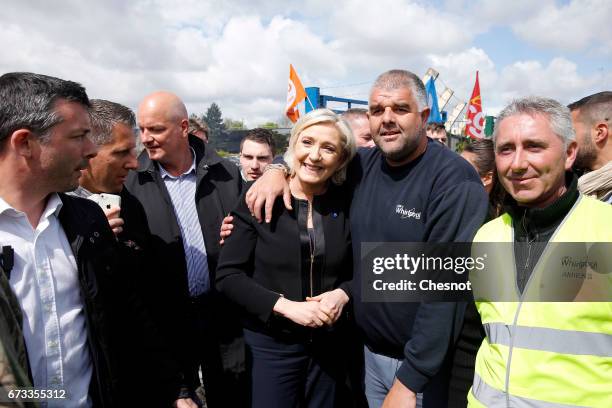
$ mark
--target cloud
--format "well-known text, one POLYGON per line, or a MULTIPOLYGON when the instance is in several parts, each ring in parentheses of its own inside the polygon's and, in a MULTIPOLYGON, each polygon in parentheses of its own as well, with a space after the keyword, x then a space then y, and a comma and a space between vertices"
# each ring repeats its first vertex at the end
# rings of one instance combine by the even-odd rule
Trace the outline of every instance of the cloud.
MULTIPOLYGON (((429 62, 440 72, 439 83, 454 90, 456 98, 452 98, 446 110, 452 110, 452 106, 461 101, 467 101, 471 94, 475 79, 475 71, 479 70, 480 86, 484 109, 487 114, 496 114, 513 99, 530 95, 547 96, 567 104, 587 95, 600 91, 612 83, 612 71, 602 71, 588 75, 580 74, 576 62, 560 57, 551 59, 547 64, 533 60, 517 61, 505 67, 497 67, 482 49, 471 48, 460 52, 443 55, 428 55, 429 62)), ((445 86, 437 85, 438 92, 442 92, 445 86)))
POLYGON ((293 63, 305 86, 321 86, 325 93, 366 100, 369 87, 378 74, 392 68, 406 68, 421 76, 430 65, 440 71, 442 80, 464 101, 471 94, 475 69, 479 70, 485 108, 501 106, 511 98, 522 94, 535 93, 553 96, 565 102, 612 84, 611 70, 588 75, 575 55, 571 59, 559 51, 555 59, 515 61, 504 67, 498 66, 485 51, 472 45, 474 38, 499 24, 512 28, 520 40, 543 47, 608 52, 612 42, 611 25, 602 23, 610 14, 612 3, 601 0, 576 0, 560 6, 552 0, 542 0, 536 9, 531 1, 495 2, 480 0, 451 0, 435 5, 424 1, 384 0, 378 2, 338 0, 332 6, 322 0, 308 0, 298 3, 280 1, 156 0, 89 2, 67 0, 60 2, 34 1, 12 2, 3 5, 0 21, 0 71, 33 71, 75 80, 85 85, 91 97, 111 99, 134 108, 143 96, 157 89, 173 91, 184 99, 191 112, 202 113, 213 101, 219 104, 225 116, 245 120, 249 126, 277 119, 283 115, 289 63, 293 63))
POLYGON ((610 55, 610 45, 612 41, 612 26, 610 22, 612 15, 612 2, 605 0, 575 0, 566 5, 562 6, 550 4, 540 9, 522 21, 513 24, 513 31, 521 38, 540 47, 574 51, 590 49, 610 55))
POLYGON ((500 84, 500 99, 504 102, 508 102, 514 98, 529 95, 549 96, 564 104, 567 104, 589 94, 602 90, 602 84, 612 82, 612 72, 600 72, 590 75, 582 75, 578 73, 577 64, 564 58, 554 58, 546 66, 537 61, 519 61, 503 69, 500 76, 502 80, 500 84))
MULTIPOLYGON (((464 21, 466 26, 472 26, 479 27, 484 31, 494 25, 506 25, 521 21, 534 13, 535 6, 533 0, 515 0, 511 1, 503 0, 447 0, 443 7, 449 12, 460 16, 464 21)), ((537 4, 538 9, 554 4, 554 0, 539 0, 537 4)))
MULTIPOLYGON (((427 56, 430 65, 440 72, 440 79, 443 84, 454 90, 457 99, 453 99, 457 104, 458 100, 467 101, 471 95, 475 80, 475 74, 478 69, 479 73, 479 80, 481 89, 491 89, 497 87, 498 75, 495 65, 484 50, 472 47, 466 50, 455 53, 451 53, 444 55, 431 54, 427 56)), ((440 94, 444 90, 443 86, 437 85, 437 89, 440 94)))
POLYGON ((30 12, 26 5, 10 4, 0 18, 0 47, 3 51, 0 61, 0 71, 37 71, 84 83, 90 96, 118 101, 134 108, 145 94, 160 89, 173 91, 182 97, 188 105, 201 112, 214 101, 228 103, 226 111, 250 122, 265 116, 276 118, 282 115, 287 84, 289 62, 293 62, 301 73, 302 79, 306 84, 322 77, 330 78, 347 75, 343 59, 333 45, 312 32, 305 23, 276 15, 265 23, 259 15, 245 15, 243 10, 235 16, 230 16, 238 5, 223 8, 220 3, 194 2, 189 14, 175 2, 158 0, 128 3, 90 4, 75 1, 61 4, 58 9, 42 2, 30 12), (217 20, 218 13, 213 13, 215 6, 225 11, 229 18, 217 20), (63 19, 48 18, 62 15, 63 19), (213 20, 218 25, 207 25, 213 20))
POLYGON ((336 37, 341 39, 343 49, 351 53, 366 54, 375 60, 379 57, 389 57, 395 59, 407 58, 413 54, 420 54, 428 52, 448 52, 470 41, 476 31, 463 25, 460 16, 446 13, 435 7, 415 2, 390 0, 382 0, 374 2, 365 0, 339 2, 331 11, 331 29, 336 37))

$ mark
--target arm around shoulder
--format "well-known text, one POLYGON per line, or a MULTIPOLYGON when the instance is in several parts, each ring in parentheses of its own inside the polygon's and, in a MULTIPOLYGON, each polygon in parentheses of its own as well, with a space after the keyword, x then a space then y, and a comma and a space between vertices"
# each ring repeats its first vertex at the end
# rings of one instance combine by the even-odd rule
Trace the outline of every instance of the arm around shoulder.
POLYGON ((252 273, 254 265, 253 258, 258 237, 258 233, 254 224, 255 222, 246 205, 243 194, 236 207, 230 214, 234 217, 232 234, 226 239, 221 251, 218 264, 215 284, 218 291, 222 293, 229 299, 243 308, 249 313, 256 316, 263 322, 267 322, 280 295, 258 284, 252 277, 252 273))

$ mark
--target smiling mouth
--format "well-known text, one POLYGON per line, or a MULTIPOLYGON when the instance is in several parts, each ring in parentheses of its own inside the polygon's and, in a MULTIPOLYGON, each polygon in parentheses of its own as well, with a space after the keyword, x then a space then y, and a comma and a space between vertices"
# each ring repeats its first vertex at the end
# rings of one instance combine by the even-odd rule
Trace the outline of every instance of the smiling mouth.
POLYGON ((510 181, 512 184, 519 185, 524 185, 528 183, 530 181, 534 179, 534 177, 529 177, 525 178, 511 178, 510 181))
POLYGON ((322 170, 322 168, 321 166, 317 166, 306 163, 303 163, 302 166, 306 168, 308 170, 312 172, 317 172, 321 170, 322 170))

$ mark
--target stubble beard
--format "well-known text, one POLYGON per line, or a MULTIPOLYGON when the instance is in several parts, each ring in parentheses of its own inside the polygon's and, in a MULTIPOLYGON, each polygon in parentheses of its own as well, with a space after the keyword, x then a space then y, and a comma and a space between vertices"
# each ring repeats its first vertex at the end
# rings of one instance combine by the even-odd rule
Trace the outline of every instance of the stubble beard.
POLYGON ((575 168, 583 170, 590 171, 597 158, 597 153, 593 144, 590 140, 583 146, 578 148, 574 165, 575 168))
POLYGON ((399 148, 392 150, 385 149, 379 146, 386 160, 391 163, 400 163, 406 160, 409 156, 413 154, 418 147, 421 139, 425 135, 420 131, 423 129, 418 129, 409 137, 406 136, 405 132, 401 131, 401 139, 406 142, 399 148))

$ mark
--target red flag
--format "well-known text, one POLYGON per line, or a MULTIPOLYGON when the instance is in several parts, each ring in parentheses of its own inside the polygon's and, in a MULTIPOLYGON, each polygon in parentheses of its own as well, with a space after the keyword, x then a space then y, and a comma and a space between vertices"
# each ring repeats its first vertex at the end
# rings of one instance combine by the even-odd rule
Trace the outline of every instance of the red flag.
POLYGON ((476 73, 476 80, 472 94, 468 106, 467 113, 466 136, 472 138, 484 138, 484 132, 485 118, 482 112, 482 107, 479 83, 478 70, 476 73))
POLYGON ((286 114, 289 119, 294 123, 298 120, 299 116, 299 111, 297 105, 306 98, 306 93, 304 88, 292 65, 290 63, 290 72, 288 84, 288 89, 286 110, 286 114))

